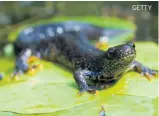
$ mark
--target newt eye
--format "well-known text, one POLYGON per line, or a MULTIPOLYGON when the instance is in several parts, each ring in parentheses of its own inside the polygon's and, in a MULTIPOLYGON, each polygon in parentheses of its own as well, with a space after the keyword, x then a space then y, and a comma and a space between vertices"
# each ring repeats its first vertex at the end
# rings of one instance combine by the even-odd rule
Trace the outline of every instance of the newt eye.
POLYGON ((108 48, 107 54, 108 58, 112 58, 114 54, 115 49, 111 48, 109 50, 108 48))
POLYGON ((129 42, 128 45, 134 48, 135 48, 135 44, 133 42, 129 42))

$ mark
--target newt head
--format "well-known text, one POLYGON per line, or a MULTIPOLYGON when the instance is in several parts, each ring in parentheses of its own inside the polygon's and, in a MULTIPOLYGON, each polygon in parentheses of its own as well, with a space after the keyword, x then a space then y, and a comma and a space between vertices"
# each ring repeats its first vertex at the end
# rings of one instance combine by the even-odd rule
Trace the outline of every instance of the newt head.
POLYGON ((136 56, 135 44, 131 42, 124 44, 109 48, 104 55, 103 72, 102 72, 105 77, 113 77, 125 71, 132 62, 136 56))

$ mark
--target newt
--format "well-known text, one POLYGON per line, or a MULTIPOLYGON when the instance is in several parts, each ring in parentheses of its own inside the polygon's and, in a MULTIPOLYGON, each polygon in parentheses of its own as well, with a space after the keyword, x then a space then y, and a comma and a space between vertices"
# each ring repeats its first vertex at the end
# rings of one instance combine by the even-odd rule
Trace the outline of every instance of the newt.
POLYGON ((158 74, 158 72, 147 67, 135 60, 136 55, 135 44, 132 42, 130 42, 113 47, 110 47, 107 51, 103 51, 90 44, 86 36, 82 33, 74 31, 67 31, 49 38, 44 38, 35 42, 35 38, 27 42, 23 39, 17 39, 14 43, 15 52, 18 56, 16 60, 15 67, 16 67, 15 74, 27 72, 29 70, 29 66, 28 61, 31 56, 36 56, 43 59, 48 61, 57 62, 66 66, 73 70, 73 75, 76 82, 81 92, 92 92, 106 88, 111 85, 113 85, 120 79, 121 75, 126 71, 134 71, 140 73, 142 73, 145 77, 150 78, 158 74))

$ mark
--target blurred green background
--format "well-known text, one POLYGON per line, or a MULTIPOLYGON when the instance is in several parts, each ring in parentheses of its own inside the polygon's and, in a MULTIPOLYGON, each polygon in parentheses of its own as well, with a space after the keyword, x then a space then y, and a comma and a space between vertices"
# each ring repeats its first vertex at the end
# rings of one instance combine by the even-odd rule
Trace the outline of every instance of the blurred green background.
MULTIPOLYGON (((150 82, 135 72, 125 74, 118 84, 109 89, 102 91, 97 95, 86 94, 82 96, 78 96, 78 90, 75 82, 70 72, 59 66, 49 62, 43 61, 44 69, 33 76, 27 75, 22 76, 20 80, 11 82, 7 78, 14 70, 14 59, 12 55, 10 59, 5 57, 0 58, 0 72, 4 72, 6 74, 4 80, 0 82, 0 116, 33 116, 37 115, 50 116, 98 116, 102 105, 104 105, 107 116, 158 116, 158 88, 157 90, 158 81, 154 79, 150 82)), ((41 2, 26 1, 6 2, 0 1, 0 51, 2 52, 5 45, 4 52, 9 53, 12 49, 9 38, 11 34, 16 38, 19 28, 31 24, 41 24, 45 20, 58 21, 66 18, 57 18, 60 17, 83 17, 83 21, 88 16, 87 20, 92 22, 101 26, 103 25, 102 21, 97 19, 104 16, 107 26, 118 27, 123 26, 134 30, 136 33, 131 37, 136 40, 137 60, 143 63, 147 66, 154 69, 158 69, 158 46, 157 42, 158 38, 158 2, 136 2, 138 1, 130 2, 110 2, 106 1, 92 2, 59 2, 55 1, 41 2), (132 10, 132 5, 140 5, 144 4, 153 6, 151 10, 137 11, 132 10)), ((123 38, 119 38, 116 40, 120 41, 123 38)))
POLYGON ((1 46, 6 43, 7 39, 6 41, 7 36, 10 31, 15 30, 16 27, 15 25, 27 23, 27 24, 33 22, 45 19, 47 19, 59 16, 94 16, 98 17, 102 16, 107 17, 115 17, 123 19, 128 20, 136 24, 137 28, 136 35, 136 37, 135 37, 137 41, 153 41, 157 43, 158 37, 158 27, 157 29, 158 21, 158 2, 148 2, 150 1, 140 2, 135 1, 127 2, 118 2, 120 1, 112 2, 108 1, 90 2, 81 2, 83 1, 73 2, 74 1, 67 2, 61 1, 63 2, 51 1, 46 2, 42 1, 38 2, 34 1, 24 1, 8 2, 0 1, 0 40, 1 46), (138 11, 132 10, 132 5, 152 5, 152 9, 149 11, 150 10, 146 10, 138 11), (4 40, 1 39, 3 38, 4 40))

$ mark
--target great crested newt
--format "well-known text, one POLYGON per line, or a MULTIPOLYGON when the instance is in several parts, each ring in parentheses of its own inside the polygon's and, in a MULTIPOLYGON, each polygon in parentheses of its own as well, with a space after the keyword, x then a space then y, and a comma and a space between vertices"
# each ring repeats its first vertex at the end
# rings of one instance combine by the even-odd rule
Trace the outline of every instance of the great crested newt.
POLYGON ((149 68, 134 60, 136 55, 135 44, 132 42, 130 42, 113 47, 109 48, 107 51, 103 51, 95 47, 91 44, 89 42, 87 38, 83 33, 72 31, 67 31, 69 32, 64 32, 60 34, 55 35, 54 37, 46 38, 42 39, 37 42, 34 42, 34 40, 30 40, 30 42, 28 43, 22 39, 20 40, 15 41, 14 44, 15 51, 18 56, 16 62, 16 69, 15 74, 22 72, 25 72, 29 70, 29 66, 28 61, 29 57, 34 56, 41 57, 42 59, 60 63, 68 67, 73 70, 73 75, 76 82, 81 92, 89 91, 90 92, 103 89, 107 87, 107 86, 117 82, 120 78, 122 73, 126 71, 131 70, 144 74, 145 76, 150 78, 151 77, 158 74, 158 72, 149 68), (87 82, 90 81, 91 83, 87 82))

